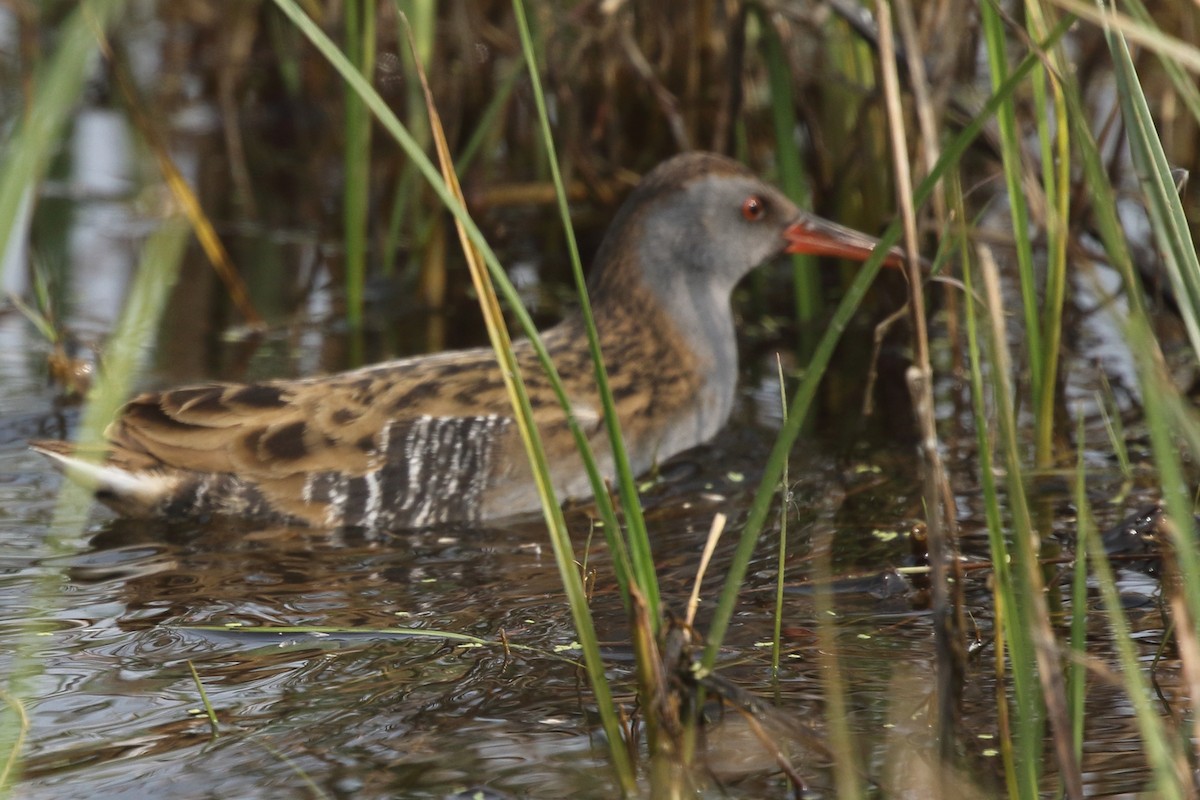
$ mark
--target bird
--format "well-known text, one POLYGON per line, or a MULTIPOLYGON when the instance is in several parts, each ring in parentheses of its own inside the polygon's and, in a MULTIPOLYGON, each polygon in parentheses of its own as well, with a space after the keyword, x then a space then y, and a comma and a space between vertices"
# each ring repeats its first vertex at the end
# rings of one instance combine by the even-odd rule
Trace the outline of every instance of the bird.
MULTIPOLYGON (((123 517, 204 520, 226 516, 273 524, 400 530, 478 524, 535 511, 541 504, 495 356, 488 347, 406 358, 324 376, 245 383, 208 383, 139 394, 128 401, 105 431, 104 457, 93 461, 68 441, 34 440, 30 446, 123 517)), ((618 209, 595 255, 587 289, 616 410, 633 471, 641 473, 667 458, 708 441, 728 422, 734 403, 738 373, 737 339, 730 295, 738 282, 755 267, 789 252, 864 260, 878 244, 873 238, 801 210, 778 189, 761 180, 741 163, 716 153, 693 152, 671 157, 646 174, 618 209)), ((573 415, 594 448, 601 470, 611 479, 613 463, 581 313, 575 312, 540 335, 561 376, 573 415)), ((559 403, 527 339, 512 344, 546 452, 558 500, 590 498, 593 489, 559 403)), ((884 263, 899 265, 904 256, 893 248, 884 263)))

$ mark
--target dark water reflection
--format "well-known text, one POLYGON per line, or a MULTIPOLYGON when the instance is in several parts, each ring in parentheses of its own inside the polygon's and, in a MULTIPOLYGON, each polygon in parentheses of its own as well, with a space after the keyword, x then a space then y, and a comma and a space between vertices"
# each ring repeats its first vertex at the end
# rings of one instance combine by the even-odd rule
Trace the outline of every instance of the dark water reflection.
MULTIPOLYGON (((476 531, 448 530, 402 534, 150 524, 115 520, 93 522, 74 553, 48 557, 41 541, 55 485, 40 462, 10 448, 10 473, 36 477, 0 482, 7 511, 1 639, 7 652, 20 620, 44 613, 31 605, 34 581, 54 581, 54 606, 36 642, 40 670, 29 709, 34 722, 22 796, 34 798, 105 797, 297 797, 321 792, 338 797, 445 797, 481 785, 509 797, 612 797, 586 683, 573 664, 573 630, 539 520, 534 519, 476 531), (399 626, 464 633, 532 648, 512 651, 381 632, 399 626), (248 633, 231 626, 330 626, 376 629, 377 634, 248 633), (214 740, 187 663, 194 664, 221 724, 214 740)), ((926 715, 933 640, 920 597, 893 569, 911 561, 907 537, 917 490, 906 455, 876 450, 873 471, 814 449, 794 462, 796 503, 785 606, 783 670, 776 691, 768 675, 775 560, 761 547, 729 638, 723 675, 775 702, 787 717, 822 732, 822 670, 817 660, 808 545, 813 525, 835 525, 839 654, 852 726, 863 743, 873 775, 915 784, 910 772, 932 752, 926 715)), ((671 465, 647 495, 666 599, 682 609, 713 512, 741 514, 771 432, 745 423, 671 465)), ((1087 768, 1095 795, 1136 791, 1146 780, 1131 711, 1119 689, 1096 680, 1090 695, 1087 768)), ((709 732, 709 767, 735 797, 784 796, 773 762, 736 714, 726 713, 709 732)), ((979 764, 970 780, 981 791, 1001 785, 999 758, 988 753, 996 735, 991 655, 987 647, 973 665, 966 692, 968 757, 979 764)), ((600 546, 589 559, 600 575, 592 602, 620 696, 628 704, 632 665, 622 614, 600 546)), ((776 732, 818 789, 828 781, 821 754, 789 738, 786 725, 776 732)), ((971 615, 987 639, 992 618, 985 571, 970 578, 971 615)), ((1159 645, 1161 622, 1152 607, 1134 612, 1145 657, 1159 645)), ((734 544, 732 536, 720 546, 703 595, 713 601, 734 544)), ((578 542, 590 527, 585 508, 569 514, 578 542)), ((965 539, 977 557, 984 549, 974 526, 965 539)), ((1097 614, 1092 633, 1100 644, 1109 634, 1097 614)), ((1159 672, 1166 687, 1176 681, 1172 665, 1159 672)))
MULTIPOLYGON (((136 791, 166 797, 205 796, 296 796, 311 781, 333 795, 440 797, 478 784, 531 797, 611 796, 583 677, 568 660, 578 655, 554 563, 538 519, 481 530, 382 535, 353 531, 176 526, 115 520, 93 522, 73 553, 48 556, 42 537, 56 484, 39 460, 10 448, 13 473, 41 477, 3 482, 5 506, 21 518, 8 524, 2 621, 10 643, 23 618, 47 620, 35 642, 41 670, 30 709, 35 724, 22 792, 28 797, 117 796, 136 791), (424 628, 506 639, 529 650, 469 647, 407 635, 242 634, 230 624, 424 628), (194 664, 220 720, 221 736, 212 741, 187 664, 194 664), (53 580, 55 610, 44 618, 32 588, 38 580, 53 580)), ((730 431, 715 444, 669 465, 647 495, 666 597, 676 609, 684 604, 710 518, 718 509, 738 515, 754 477, 754 462, 771 433, 750 427, 730 431)), ((881 597, 856 589, 845 592, 847 674, 853 702, 874 718, 885 709, 891 663, 928 657, 911 646, 928 636, 922 616, 909 609, 904 595, 881 597)), ((753 566, 744 609, 731 632, 728 676, 766 691, 774 563, 765 555, 753 566)), ((810 596, 798 586, 789 590, 781 700, 788 713, 816 721, 821 707, 810 596)), ((773 766, 740 722, 726 717, 713 733, 713 769, 746 797, 779 787, 773 766)), ((589 562, 600 576, 592 601, 619 691, 628 693, 632 666, 622 614, 602 549, 595 545, 589 562)), ((789 567, 796 581, 808 572, 804 530, 822 504, 809 502, 842 470, 812 457, 797 481, 796 545, 789 567)), ((903 547, 869 538, 852 559, 879 565, 904 558, 903 547)), ((731 537, 720 547, 704 589, 713 598, 734 544, 731 537)), ((590 523, 584 508, 569 515, 578 541, 585 539, 590 523)))
MULTIPOLYGON (((29 708, 33 723, 22 795, 30 798, 109 797, 293 797, 316 793, 349 797, 446 797, 479 785, 514 797, 612 797, 588 690, 572 659, 573 630, 541 524, 536 518, 481 530, 446 530, 396 534, 222 525, 191 526, 98 519, 65 555, 51 555, 43 539, 57 485, 44 464, 20 448, 46 390, 11 366, 2 386, 23 388, 5 399, 7 456, 0 474, 0 505, 6 513, 0 634, 7 655, 25 619, 41 619, 35 641, 39 673, 29 708), (396 634, 247 633, 232 625, 384 629, 401 626, 463 633, 531 648, 513 651, 396 634), (220 721, 220 736, 214 740, 187 663, 194 665, 220 721), (37 582, 51 583, 53 611, 38 606, 37 582)), ((870 458, 825 455, 826 445, 812 439, 792 465, 794 503, 785 605, 783 669, 776 689, 769 673, 775 562, 765 542, 751 566, 743 603, 731 629, 722 673, 822 735, 823 673, 817 658, 809 544, 814 525, 834 525, 840 661, 852 727, 861 738, 873 776, 915 784, 911 771, 933 752, 926 717, 933 661, 931 633, 921 594, 896 569, 913 561, 908 532, 917 516, 918 488, 908 452, 877 441, 870 458)), ((736 530, 772 435, 747 405, 740 421, 714 443, 667 464, 646 497, 665 596, 673 608, 683 608, 713 513, 731 514, 731 533, 719 547, 702 595, 713 602, 732 552, 736 530)), ((1132 712, 1119 689, 1096 679, 1089 696, 1087 766, 1094 795, 1136 791, 1145 779, 1132 712)), ((735 797, 783 796, 784 788, 771 759, 736 714, 726 713, 709 733, 709 767, 735 797)), ((980 791, 1001 786, 990 647, 972 662, 966 690, 966 753, 978 767, 970 779, 980 791)), ((600 545, 588 557, 599 576, 592 602, 620 699, 630 704, 632 660, 619 601, 600 545)), ((821 753, 792 738, 786 724, 776 732, 818 790, 829 781, 821 753)), ((990 638, 991 602, 984 570, 968 574, 971 617, 985 641, 990 638)), ((970 487, 962 487, 964 542, 971 561, 987 552, 970 487)), ((1161 640, 1161 623, 1154 605, 1133 607, 1142 656, 1149 659, 1161 640)), ((591 523, 584 507, 568 514, 577 542, 585 541, 591 523)), ((1092 620, 1093 647, 1103 653, 1109 634, 1099 613, 1092 620)), ((1179 680, 1170 661, 1157 674, 1168 698, 1179 680)), ((1153 580, 1128 581, 1133 597, 1155 591, 1153 580)), ((1062 493, 1049 498, 1056 509, 1067 502, 1062 493)), ((1070 516, 1055 515, 1056 523, 1069 530, 1070 516)))

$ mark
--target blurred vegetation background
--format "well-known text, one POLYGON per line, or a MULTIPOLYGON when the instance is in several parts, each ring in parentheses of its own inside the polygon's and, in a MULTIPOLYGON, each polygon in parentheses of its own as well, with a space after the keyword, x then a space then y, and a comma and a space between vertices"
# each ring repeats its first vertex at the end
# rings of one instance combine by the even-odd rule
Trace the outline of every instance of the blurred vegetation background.
MULTIPOLYGON (((368 330, 390 332, 385 343, 341 353, 333 343, 321 366, 479 342, 481 333, 446 217, 393 142, 377 133, 333 70, 271 3, 260 0, 129 1, 119 4, 108 53, 95 61, 82 96, 59 100, 121 113, 139 152, 159 146, 180 163, 262 314, 277 325, 308 306, 314 287, 329 288, 333 312, 357 328, 363 306, 368 330)), ((731 153, 786 188, 820 214, 873 233, 894 217, 895 193, 878 72, 878 40, 868 9, 848 2, 696 2, 683 5, 597 0, 537 5, 531 9, 559 148, 586 257, 624 193, 644 171, 675 152, 697 147, 731 153)), ((510 5, 506 2, 311 0, 301 5, 338 41, 412 130, 425 137, 424 113, 397 14, 410 17, 470 203, 493 244, 508 255, 542 319, 554 319, 568 260, 553 218, 553 200, 510 5)), ((990 87, 988 64, 981 56, 980 5, 973 0, 935 0, 910 9, 927 80, 923 87, 942 135, 950 135, 976 112, 990 87)), ((214 342, 240 320, 204 259, 192 252, 174 296, 162 349, 161 365, 180 379, 234 369, 196 341, 214 342)), ((54 48, 63 22, 81 4, 55 0, 8 0, 11 46, 0 63, 2 116, 15 125, 31 107, 38 71, 54 48)), ((1081 23, 1067 39, 1071 62, 1117 189, 1135 191, 1117 114, 1109 55, 1098 27, 1081 23)), ((1152 54, 1141 54, 1137 63, 1172 165, 1192 171, 1199 155, 1197 127, 1152 54)), ((994 124, 959 166, 969 217, 1005 203, 994 124)), ((72 199, 68 191, 41 192, 30 227, 30 251, 52 273, 71 260, 61 246, 72 199)), ((1164 29, 1196 41, 1197 11, 1189 4, 1158 2, 1147 13, 1164 29)), ((137 158, 139 210, 151 218, 168 201, 151 160, 137 158)), ((759 275, 751 314, 792 311, 784 291, 763 291, 771 276, 759 275)), ((1090 229, 1088 188, 1076 182, 1070 229, 1076 242, 1090 229)), ((1045 205, 1031 160, 1027 180, 1033 226, 1045 225, 1045 205)), ((1024 11, 1004 8, 1014 54, 1025 45, 1024 11)), ((1038 111, 1032 91, 1023 90, 1016 106, 1025 130, 1033 132, 1038 111)), ((932 206, 922 211, 924 243, 931 252, 941 232, 932 206)), ((48 173, 67 177, 78 148, 61 147, 48 173)), ((924 150, 911 120, 912 157, 920 175, 924 150)), ((1153 274, 1154 249, 1142 241, 1138 260, 1153 274)), ((897 283, 879 316, 895 308, 903 288, 897 283)), ((1196 207, 1195 182, 1185 185, 1185 204, 1196 207)), ((804 294, 819 298, 816 276, 808 276, 804 294)), ((58 299, 68 308, 80 300, 63 289, 58 299)), ((810 307, 799 316, 822 321, 810 307)))

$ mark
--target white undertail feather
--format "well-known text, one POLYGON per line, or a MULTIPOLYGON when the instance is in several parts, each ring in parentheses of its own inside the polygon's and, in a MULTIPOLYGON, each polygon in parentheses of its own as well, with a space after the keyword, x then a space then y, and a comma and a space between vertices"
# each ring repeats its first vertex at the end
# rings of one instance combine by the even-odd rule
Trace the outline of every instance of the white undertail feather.
POLYGON ((107 464, 99 464, 78 457, 63 454, 40 448, 35 448, 40 453, 51 459, 59 470, 68 478, 91 492, 106 490, 121 498, 125 498, 150 507, 165 498, 178 484, 179 478, 168 475, 145 472, 134 472, 107 464))

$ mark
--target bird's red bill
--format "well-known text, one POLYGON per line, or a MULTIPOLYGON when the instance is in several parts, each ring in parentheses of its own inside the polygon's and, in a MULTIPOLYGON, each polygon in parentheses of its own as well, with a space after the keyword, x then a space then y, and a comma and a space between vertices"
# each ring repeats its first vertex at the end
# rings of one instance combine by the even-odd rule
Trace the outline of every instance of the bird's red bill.
MULTIPOLYGON (((784 235, 787 242, 786 253, 839 257, 860 261, 866 260, 878 245, 878 240, 860 232, 814 216, 806 215, 785 230, 784 235)), ((891 248, 884 260, 885 266, 904 267, 904 253, 898 248, 891 248)))

